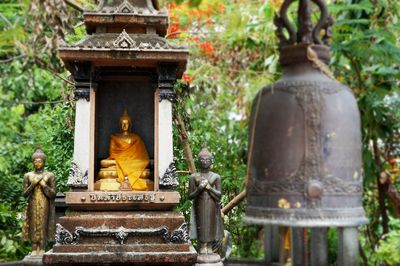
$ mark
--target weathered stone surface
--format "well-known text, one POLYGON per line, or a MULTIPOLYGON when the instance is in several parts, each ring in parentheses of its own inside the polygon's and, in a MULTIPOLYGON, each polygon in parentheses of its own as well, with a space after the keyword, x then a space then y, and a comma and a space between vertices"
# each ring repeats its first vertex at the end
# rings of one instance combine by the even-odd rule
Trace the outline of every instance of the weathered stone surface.
POLYGON ((190 251, 184 252, 110 252, 95 252, 84 253, 86 252, 78 253, 54 253, 50 251, 44 255, 44 264, 47 265, 156 265, 187 266, 192 265, 196 262, 197 252, 191 247, 190 251))
POLYGON ((175 229, 185 222, 182 214, 170 211, 166 212, 156 211, 152 211, 142 212, 138 211, 126 212, 123 211, 119 212, 86 212, 71 212, 67 216, 59 218, 62 226, 69 230, 73 230, 77 226, 92 228, 95 227, 102 227, 117 228, 121 226, 128 228, 154 228, 162 226, 166 226, 170 229, 175 229))
POLYGON ((78 253, 103 252, 109 252, 113 253, 120 252, 166 252, 189 252, 190 250, 191 244, 187 243, 185 244, 145 244, 123 245, 110 245, 98 244, 64 245, 55 245, 53 248, 53 252, 58 253, 78 253))
POLYGON ((102 265, 98 263, 121 265, 125 264, 136 265, 136 263, 145 263, 145 265, 192 265, 196 262, 197 254, 188 238, 183 215, 172 211, 135 211, 129 212, 125 211, 103 212, 88 211, 86 212, 72 212, 61 218, 56 237, 57 242, 52 251, 45 254, 44 259, 45 265, 102 265), (128 235, 131 231, 138 232, 128 235), (115 232, 120 232, 122 236, 115 232))
POLYGON ((32 255, 28 255, 23 259, 22 264, 22 265, 27 266, 42 266, 43 264, 42 259, 43 261, 43 256, 41 255, 36 255, 38 256, 32 255))
POLYGON ((223 264, 219 255, 217 254, 199 254, 197 258, 197 264, 196 262, 195 266, 223 266, 223 264))

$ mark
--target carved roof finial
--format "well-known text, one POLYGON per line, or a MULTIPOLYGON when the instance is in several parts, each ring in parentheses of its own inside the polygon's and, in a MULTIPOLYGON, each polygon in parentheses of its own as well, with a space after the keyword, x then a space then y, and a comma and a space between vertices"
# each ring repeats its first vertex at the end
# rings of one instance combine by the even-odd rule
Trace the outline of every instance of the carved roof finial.
POLYGON ((136 13, 137 11, 135 7, 130 4, 128 0, 124 0, 120 5, 117 10, 118 12, 123 13, 136 13))
POLYGON ((158 0, 100 0, 98 5, 96 9, 99 12, 103 11, 107 12, 126 13, 132 14, 133 13, 139 9, 149 10, 147 11, 155 12, 159 9, 159 5, 158 0))
POLYGON ((129 35, 125 30, 124 28, 122 32, 118 37, 113 43, 114 47, 121 48, 131 48, 135 46, 136 44, 136 43, 129 35))

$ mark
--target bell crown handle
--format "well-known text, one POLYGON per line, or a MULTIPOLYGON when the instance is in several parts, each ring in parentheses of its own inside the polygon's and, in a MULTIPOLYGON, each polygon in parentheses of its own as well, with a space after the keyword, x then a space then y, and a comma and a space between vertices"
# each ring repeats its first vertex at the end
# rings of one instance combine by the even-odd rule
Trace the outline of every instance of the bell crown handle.
POLYGON ((280 41, 280 48, 287 45, 304 44, 323 44, 328 45, 331 34, 331 27, 333 23, 333 19, 329 16, 326 4, 324 0, 298 0, 299 3, 297 15, 297 29, 290 21, 288 17, 288 9, 296 0, 284 0, 281 8, 274 18, 274 22, 277 28, 276 33, 280 41), (318 8, 320 12, 320 16, 316 24, 313 25, 311 17, 311 4, 315 4, 318 8), (288 34, 284 34, 286 30, 288 34))

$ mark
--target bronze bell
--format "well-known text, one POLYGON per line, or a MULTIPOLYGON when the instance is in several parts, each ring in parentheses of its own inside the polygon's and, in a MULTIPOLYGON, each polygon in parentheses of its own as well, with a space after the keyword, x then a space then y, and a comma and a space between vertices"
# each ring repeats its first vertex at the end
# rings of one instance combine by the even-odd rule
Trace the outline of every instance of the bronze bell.
POLYGON ((299 6, 298 33, 290 23, 285 12, 293 0, 285 0, 280 11, 280 16, 275 17, 281 52, 280 59, 283 75, 275 84, 263 88, 254 99, 253 108, 250 124, 249 151, 246 221, 251 223, 293 226, 355 226, 367 223, 362 203, 362 178, 360 116, 355 97, 350 89, 336 81, 327 66, 330 59, 327 43, 329 37, 332 20, 328 15, 325 4, 318 0, 312 0, 321 10, 320 20, 314 27, 311 23, 309 12, 310 0, 301 0, 299 6), (323 40, 319 39, 322 28, 325 33, 323 40), (283 34, 284 27, 287 31, 289 37, 283 34))

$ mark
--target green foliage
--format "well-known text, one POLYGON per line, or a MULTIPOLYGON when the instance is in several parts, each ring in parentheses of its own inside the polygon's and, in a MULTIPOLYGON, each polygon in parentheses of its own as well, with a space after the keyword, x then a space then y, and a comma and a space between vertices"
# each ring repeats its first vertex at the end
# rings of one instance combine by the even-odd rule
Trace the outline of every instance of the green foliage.
POLYGON ((392 228, 392 230, 380 240, 380 245, 376 253, 379 263, 382 264, 386 263, 388 265, 400 265, 400 220, 392 220, 390 224, 392 228))
POLYGON ((329 228, 328 231, 328 261, 329 265, 335 265, 337 259, 338 241, 338 232, 336 228, 329 228))
POLYGON ((22 222, 21 215, 8 207, 8 206, 0 202, 0 262, 12 260, 16 260, 22 258, 28 251, 27 245, 20 240, 21 236, 21 230, 22 222))
MULTIPOLYGON (((25 22, 28 8, 33 1, 1 1, 0 6, 0 57, 1 61, 0 66, 0 156, 0 192, 0 203, 0 261, 5 261, 21 259, 29 252, 28 246, 21 240, 21 229, 25 200, 22 196, 22 183, 24 174, 32 170, 31 157, 36 145, 41 143, 47 156, 46 169, 55 173, 57 179, 58 191, 65 191, 70 162, 72 155, 73 107, 70 101, 71 86, 65 86, 64 82, 60 77, 67 79, 66 74, 54 74, 54 62, 58 62, 51 48, 37 42, 34 46, 30 46, 31 29, 25 22)), ((47 22, 38 20, 34 22, 38 28, 45 29, 39 24, 47 22)), ((39 38, 46 36, 51 38, 54 33, 48 31, 39 38)))
POLYGON ((70 159, 72 154, 72 135, 73 107, 68 101, 70 87, 64 87, 60 79, 55 79, 51 73, 37 67, 26 70, 18 60, 7 65, 0 66, 4 69, 3 74, 0 78, 0 90, 1 94, 0 111, 2 118, 0 122, 0 173, 3 177, 0 181, 0 189, 7 193, 2 193, 0 197, 3 201, 19 205, 19 198, 22 193, 22 179, 25 172, 31 171, 31 156, 37 144, 42 144, 44 150, 47 155, 47 170, 55 172, 58 182, 59 191, 65 191, 70 159))
MULTIPOLYGON (((364 252, 370 263, 376 263, 380 265, 384 262, 375 251, 378 247, 380 251, 384 242, 380 241, 384 231, 389 229, 383 222, 382 211, 390 218, 396 214, 388 206, 389 199, 385 198, 384 205, 378 203, 379 197, 386 197, 377 191, 379 174, 387 168, 387 162, 391 156, 399 156, 399 152, 391 149, 398 140, 398 131, 400 127, 399 104, 399 86, 400 70, 397 64, 400 60, 399 31, 400 6, 398 1, 384 0, 374 3, 370 1, 356 0, 346 1, 331 6, 331 10, 335 13, 337 22, 334 27, 332 44, 333 56, 332 65, 339 80, 349 85, 357 97, 362 119, 363 147, 364 175, 364 205, 370 221, 369 225, 363 227, 360 239, 364 252)), ((386 253, 388 262, 396 259, 395 253, 386 253)), ((396 235, 397 228, 393 227, 391 234, 396 235)), ((389 241, 388 247, 394 243, 389 241)))
POLYGON ((15 50, 15 44, 23 43, 25 40, 27 35, 24 29, 21 25, 23 20, 23 16, 26 8, 25 1, 21 1, 5 0, 0 5, 0 29, 3 29, 0 33, 0 58, 6 55, 12 54, 15 50))

